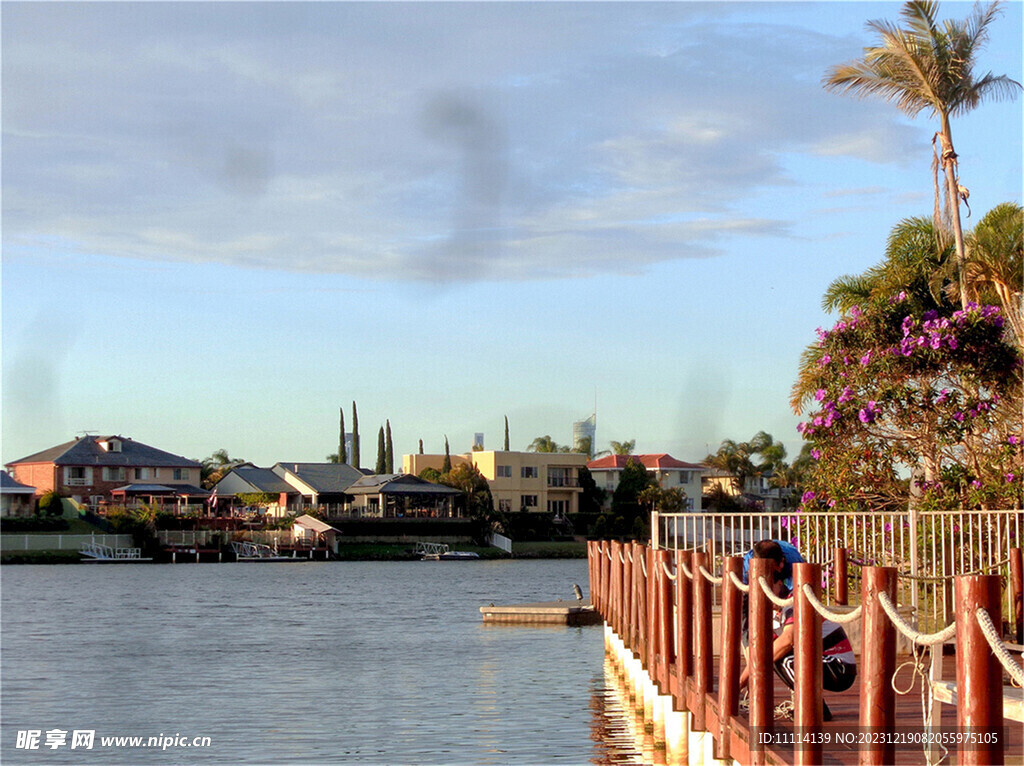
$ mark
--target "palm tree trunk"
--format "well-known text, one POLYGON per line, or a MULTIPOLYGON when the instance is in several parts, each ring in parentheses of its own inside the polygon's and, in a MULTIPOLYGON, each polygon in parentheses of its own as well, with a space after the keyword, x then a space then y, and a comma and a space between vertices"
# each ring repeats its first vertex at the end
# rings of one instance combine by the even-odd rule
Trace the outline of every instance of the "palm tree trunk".
POLYGON ((941 126, 940 139, 942 146, 942 163, 946 178, 946 182, 952 226, 956 248, 956 258, 957 278, 959 285, 961 308, 965 308, 969 301, 967 288, 966 257, 962 225, 960 217, 960 201, 956 171, 956 154, 953 147, 948 115, 943 114, 941 118, 941 126))

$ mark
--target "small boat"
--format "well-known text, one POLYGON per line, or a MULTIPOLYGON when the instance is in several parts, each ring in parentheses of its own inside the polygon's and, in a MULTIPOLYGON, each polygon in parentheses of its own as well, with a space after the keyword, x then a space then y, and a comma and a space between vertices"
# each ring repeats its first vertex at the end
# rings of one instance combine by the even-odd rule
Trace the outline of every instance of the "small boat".
POLYGON ((414 552, 420 556, 421 560, 444 561, 460 561, 477 560, 481 557, 477 553, 465 551, 452 551, 447 544, 442 543, 422 542, 417 542, 414 552))

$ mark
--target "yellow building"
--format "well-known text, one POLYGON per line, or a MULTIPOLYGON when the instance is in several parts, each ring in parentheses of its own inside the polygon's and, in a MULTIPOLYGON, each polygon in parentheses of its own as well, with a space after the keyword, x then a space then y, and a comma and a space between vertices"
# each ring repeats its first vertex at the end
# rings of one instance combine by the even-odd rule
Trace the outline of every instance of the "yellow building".
MULTIPOLYGON (((580 453, 550 453, 495 451, 476 451, 450 457, 452 465, 466 464, 475 465, 488 482, 495 508, 503 512, 549 512, 560 518, 579 511, 579 470, 587 465, 587 455, 580 453)), ((403 472, 417 476, 427 468, 441 470, 445 455, 408 454, 403 456, 403 472)))

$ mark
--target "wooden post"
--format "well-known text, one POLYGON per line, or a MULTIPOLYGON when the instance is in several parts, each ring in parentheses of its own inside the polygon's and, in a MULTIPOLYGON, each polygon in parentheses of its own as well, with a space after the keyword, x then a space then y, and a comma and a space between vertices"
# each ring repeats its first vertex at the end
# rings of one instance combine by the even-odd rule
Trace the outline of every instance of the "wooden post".
POLYGON ((632 623, 632 616, 635 611, 635 583, 636 571, 634 559, 634 547, 632 543, 622 543, 623 563, 623 581, 622 590, 624 594, 622 601, 622 622, 619 633, 620 637, 629 648, 634 647, 635 635, 632 623))
POLYGON ((659 579, 656 564, 657 559, 654 548, 643 546, 641 555, 645 557, 647 574, 645 594, 647 606, 646 618, 646 634, 647 638, 646 655, 646 666, 652 679, 656 679, 657 656, 661 649, 658 642, 660 633, 657 620, 658 614, 658 593, 659 579))
POLYGON ((1010 582, 1011 600, 1013 607, 1013 614, 1015 625, 1016 642, 1024 645, 1024 558, 1021 547, 1010 549, 1010 582))
POLYGON ((694 647, 694 677, 697 700, 693 712, 693 729, 699 731, 707 731, 706 714, 706 697, 712 686, 713 660, 712 625, 712 609, 710 584, 700 572, 700 568, 709 566, 709 558, 707 552, 694 552, 693 557, 693 593, 695 624, 694 647))
POLYGON ((678 711, 687 711, 687 680, 692 673, 692 626, 693 622, 692 603, 692 583, 683 572, 684 565, 689 568, 692 564, 692 554, 688 551, 676 550, 676 569, 677 573, 676 588, 676 623, 677 645, 676 670, 677 682, 677 697, 676 702, 678 711))
POLYGON ((741 644, 741 629, 743 594, 733 583, 729 573, 733 573, 742 580, 742 557, 731 556, 724 559, 723 569, 721 625, 722 637, 719 682, 719 721, 717 758, 728 761, 730 753, 731 718, 739 713, 739 685, 741 644))
MULTIPOLYGON (((892 732, 895 726, 895 693, 891 684, 896 665, 896 630, 879 602, 878 595, 884 592, 896 603, 897 570, 892 567, 864 567, 862 571, 862 640, 860 704, 860 726, 869 734, 877 732, 892 732)), ((859 753, 859 765, 864 766, 883 766, 895 763, 896 743, 887 741, 882 743, 862 744, 859 753)))
POLYGON ((674 624, 672 610, 672 582, 666 573, 670 558, 670 551, 663 549, 658 549, 655 561, 659 579, 658 600, 659 607, 658 612, 660 660, 658 667, 658 683, 662 694, 666 695, 670 693, 670 669, 674 656, 674 624))
POLYGON ((848 605, 848 552, 846 547, 836 547, 834 551, 835 591, 836 604, 848 605))
MULTIPOLYGON (((822 619, 803 592, 803 585, 810 585, 816 597, 821 598, 821 568, 819 564, 802 563, 793 565, 794 579, 794 648, 795 671, 794 714, 795 731, 802 735, 821 733, 823 722, 822 678, 823 673, 822 658, 823 649, 822 628, 822 619)), ((795 766, 814 766, 823 762, 823 747, 819 737, 813 736, 798 739, 795 749, 795 766)))
POLYGON ((633 554, 634 558, 633 567, 636 580, 636 591, 634 595, 634 622, 636 629, 636 636, 633 646, 634 652, 642 659, 646 658, 646 617, 648 605, 646 599, 646 580, 641 557, 645 555, 641 544, 633 542, 633 554))
POLYGON ((610 624, 617 635, 622 639, 622 633, 620 619, 621 586, 622 565, 619 558, 621 551, 621 544, 617 541, 611 541, 611 551, 610 592, 611 596, 609 606, 611 620, 610 624))
POLYGON ((750 744, 751 761, 755 764, 765 763, 764 746, 757 741, 756 734, 772 732, 774 717, 773 668, 772 655, 774 636, 772 628, 772 605, 759 583, 759 578, 764 577, 770 586, 774 583, 775 562, 770 559, 752 558, 749 563, 748 624, 749 636, 748 659, 749 678, 748 682, 750 706, 749 719, 752 737, 750 744))
POLYGON ((987 610, 995 626, 1001 626, 1000 579, 998 575, 957 576, 954 581, 957 653, 957 725, 961 732, 979 735, 980 742, 958 749, 958 763, 962 766, 1001 766, 1004 762, 1003 739, 1003 669, 989 646, 977 620, 976 612, 979 606, 987 610), (985 742, 986 734, 996 733, 996 743, 985 742))

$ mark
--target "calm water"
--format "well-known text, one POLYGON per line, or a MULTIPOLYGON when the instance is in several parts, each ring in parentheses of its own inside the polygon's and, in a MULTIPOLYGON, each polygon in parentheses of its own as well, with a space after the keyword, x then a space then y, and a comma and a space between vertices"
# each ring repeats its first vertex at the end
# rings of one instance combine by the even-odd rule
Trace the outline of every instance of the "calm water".
POLYGON ((0 753, 3 763, 289 763, 480 764, 629 763, 640 758, 623 732, 622 714, 605 679, 602 629, 483 626, 478 609, 482 604, 571 599, 574 581, 586 587, 586 561, 566 561, 147 565, 133 566, 7 566, 2 570, 2 719, 0 753), (96 730, 94 749, 16 749, 18 730, 96 730), (211 737, 211 747, 167 750, 99 747, 100 736, 155 736, 211 737))

